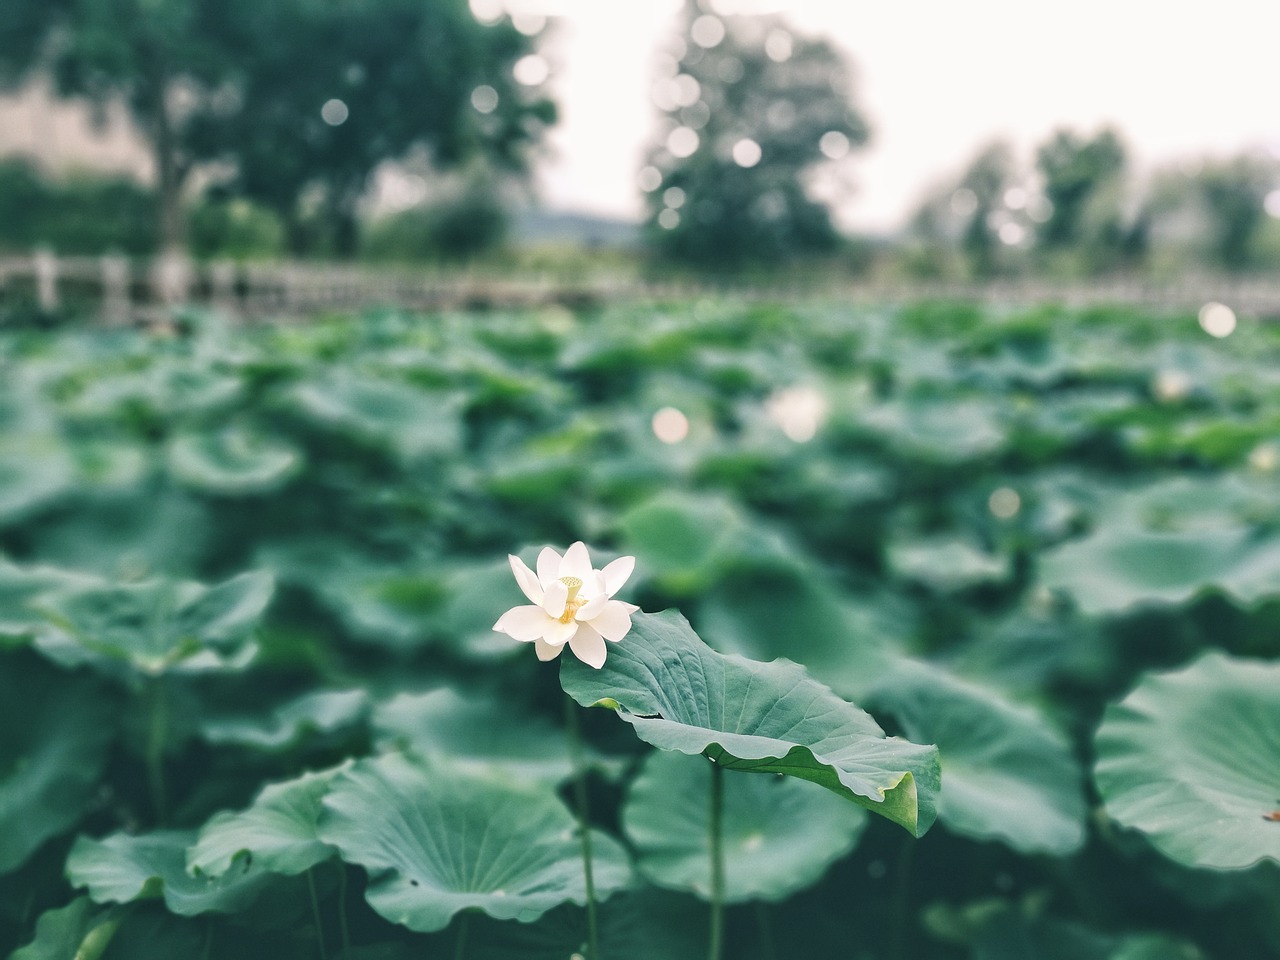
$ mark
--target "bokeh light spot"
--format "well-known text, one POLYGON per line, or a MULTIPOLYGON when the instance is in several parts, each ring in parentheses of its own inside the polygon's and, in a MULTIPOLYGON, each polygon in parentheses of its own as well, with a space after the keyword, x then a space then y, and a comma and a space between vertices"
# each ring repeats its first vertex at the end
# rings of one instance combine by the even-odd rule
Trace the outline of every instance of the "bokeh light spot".
POLYGON ((695 43, 699 46, 708 49, 715 47, 725 38, 725 28, 723 22, 718 18, 708 13, 695 19, 690 29, 690 35, 695 43))
POLYGON ((1022 225, 1014 222, 1005 222, 998 228, 998 235, 1002 243, 1011 246, 1017 245, 1025 239, 1026 231, 1022 225))
POLYGON ((766 402, 766 415, 777 425, 788 438, 797 443, 807 442, 813 439, 826 417, 828 409, 827 400, 821 392, 810 386, 799 386, 776 391, 766 402))
POLYGON ((659 214, 657 218, 658 225, 664 229, 669 230, 675 229, 679 224, 681 219, 679 212, 669 207, 665 207, 659 214))
POLYGON ((537 86, 543 83, 548 78, 550 71, 549 63, 541 56, 537 54, 529 54, 518 60, 513 67, 513 75, 517 82, 525 86, 537 86))
POLYGON ((739 166, 745 168, 753 167, 760 162, 762 155, 761 147, 757 142, 749 138, 744 138, 737 141, 732 148, 732 156, 735 163, 739 166))
POLYGON ((687 417, 679 410, 673 407, 664 407, 654 414, 651 424, 654 435, 662 442, 666 444, 676 444, 682 442, 687 436, 689 432, 689 423, 687 417))
POLYGON ((679 74, 670 82, 669 93, 670 99, 678 106, 687 107, 697 102, 701 95, 701 87, 697 79, 688 74, 679 74))
POLYGON ((1018 493, 1010 487, 1000 487, 993 491, 988 498, 988 508, 993 515, 1000 519, 1009 519, 1016 515, 1021 508, 1021 499, 1018 493))
POLYGON ((1011 187, 1005 191, 1003 197, 1004 203, 1010 210, 1023 210, 1027 205, 1028 197, 1027 192, 1023 187, 1011 187))
POLYGON ((1230 335, 1236 329, 1237 319, 1233 309, 1223 304, 1215 302, 1211 302, 1206 304, 1200 309, 1198 317, 1200 325, 1205 332, 1216 338, 1224 338, 1230 335))
POLYGON ((664 191, 663 198, 664 204, 671 209, 679 209, 686 202, 686 193, 681 187, 671 187, 664 191))
POLYGON ((1280 189, 1270 191, 1265 197, 1264 202, 1264 210, 1271 216, 1275 218, 1280 218, 1280 189))
POLYGON ((345 102, 334 97, 325 102, 321 109, 321 118, 327 124, 335 127, 344 123, 349 118, 349 109, 345 102))
POLYGON ((647 192, 652 192, 656 190, 661 186, 663 178, 661 172, 655 167, 650 165, 642 168, 637 175, 637 184, 642 191, 647 192))
POLYGON ((767 56, 775 62, 781 63, 790 59, 793 52, 793 43, 791 34, 787 30, 773 29, 767 36, 765 42, 765 51, 767 56))
POLYGON ((526 36, 538 36, 546 26, 547 18, 543 14, 531 11, 514 11, 511 16, 513 25, 517 31, 526 36))
POLYGON ((700 141, 697 132, 687 127, 681 126, 672 130, 667 138, 666 145, 669 152, 677 158, 687 158, 697 151, 700 141))
POLYGON ((498 22, 504 14, 504 6, 502 0, 470 0, 469 4, 472 14, 478 22, 488 25, 498 22))
POLYGON ((848 137, 840 131, 832 130, 823 134, 819 141, 819 148, 823 155, 832 160, 838 160, 848 155, 850 144, 848 137))
POLYGON ((483 114, 490 114, 497 108, 499 101, 499 95, 493 87, 488 85, 481 85, 473 89, 471 96, 471 102, 474 109, 483 114))

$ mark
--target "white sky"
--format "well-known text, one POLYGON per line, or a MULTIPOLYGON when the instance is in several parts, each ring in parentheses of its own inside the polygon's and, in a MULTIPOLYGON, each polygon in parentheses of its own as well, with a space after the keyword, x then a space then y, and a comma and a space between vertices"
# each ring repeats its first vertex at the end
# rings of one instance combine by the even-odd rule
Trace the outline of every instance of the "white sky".
MULTIPOLYGON (((1062 124, 1090 132, 1106 122, 1121 129, 1140 169, 1185 158, 1264 147, 1280 150, 1280 0, 1224 0, 1180 4, 1166 0, 1075 0, 1071 4, 1015 0, 882 0, 878 4, 830 0, 717 0, 717 9, 783 13, 800 33, 828 36, 850 57, 859 80, 854 99, 872 123, 873 141, 851 165, 859 188, 840 218, 851 227, 874 230, 900 226, 929 185, 959 173, 981 146, 999 136, 1009 137, 1027 158, 1035 145, 1062 124)), ((553 208, 636 217, 641 208, 635 180, 656 116, 648 97, 653 57, 677 23, 680 0, 505 0, 509 9, 542 12, 559 18, 545 52, 553 62, 552 90, 561 107, 561 120, 551 139, 552 156, 539 167, 540 195, 553 208)))

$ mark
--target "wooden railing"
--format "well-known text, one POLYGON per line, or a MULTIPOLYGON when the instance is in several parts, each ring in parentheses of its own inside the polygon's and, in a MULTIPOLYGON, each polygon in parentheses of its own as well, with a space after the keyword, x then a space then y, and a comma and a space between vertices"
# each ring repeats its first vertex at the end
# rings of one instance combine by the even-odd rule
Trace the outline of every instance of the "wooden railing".
POLYGON ((897 282, 869 281, 823 273, 819 281, 802 274, 787 282, 702 283, 646 279, 640 272, 601 271, 500 273, 493 270, 378 268, 361 265, 288 262, 254 263, 217 262, 197 263, 176 256, 140 261, 117 257, 57 257, 46 251, 23 257, 0 258, 0 319, 13 304, 26 303, 45 313, 95 317, 110 325, 125 325, 162 316, 181 305, 207 306, 245 320, 300 317, 319 311, 385 306, 422 310, 598 304, 688 299, 723 294, 743 299, 838 300, 861 303, 894 303, 928 299, 951 299, 1010 305, 1058 303, 1071 307, 1125 305, 1162 310, 1195 310, 1210 301, 1225 303, 1241 315, 1280 320, 1280 276, 1241 278, 1187 275, 1163 284, 1141 279, 1060 282, 1037 279, 1015 279, 987 282, 897 282))

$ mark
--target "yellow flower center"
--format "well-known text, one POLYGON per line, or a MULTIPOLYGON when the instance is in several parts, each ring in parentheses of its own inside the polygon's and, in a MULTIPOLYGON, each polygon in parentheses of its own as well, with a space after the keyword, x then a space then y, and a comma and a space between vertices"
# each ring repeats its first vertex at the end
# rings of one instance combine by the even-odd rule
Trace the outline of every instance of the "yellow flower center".
POLYGON ((578 599, 578 593, 582 586, 583 582, 580 578, 569 576, 559 578, 559 582, 563 583, 568 589, 567 599, 565 609, 559 619, 562 624, 569 624, 573 621, 578 610, 585 604, 585 600, 578 599))

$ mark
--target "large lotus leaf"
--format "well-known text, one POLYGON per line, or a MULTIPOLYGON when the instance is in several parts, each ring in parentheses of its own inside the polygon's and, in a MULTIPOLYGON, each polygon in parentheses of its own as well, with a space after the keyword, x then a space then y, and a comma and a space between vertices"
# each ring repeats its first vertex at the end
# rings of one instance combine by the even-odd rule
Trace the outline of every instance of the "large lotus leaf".
POLYGON ((216 521, 205 502, 190 494, 165 485, 145 484, 109 491, 99 490, 90 495, 76 495, 74 503, 42 520, 39 530, 39 557, 42 561, 115 579, 135 581, 152 574, 173 577, 191 576, 204 563, 216 535, 216 521))
MULTIPOLYGON (((392 563, 364 555, 350 544, 336 538, 312 537, 286 544, 268 546, 258 554, 257 563, 276 571, 281 580, 313 592, 356 638, 387 647, 410 649, 421 645, 431 637, 434 618, 446 600, 447 589, 438 577, 422 571, 417 564, 392 563)), ((485 625, 492 632, 492 620, 485 625)))
POLYGON ((47 911, 37 921, 35 939, 10 955, 9 960, 97 960, 109 944, 121 922, 120 907, 101 909, 86 897, 80 897, 64 907, 47 911))
POLYGON ((772 565, 731 570, 703 596, 696 615, 702 634, 716 649, 758 660, 786 657, 801 662, 814 677, 847 697, 863 694, 898 656, 909 629, 909 612, 889 597, 864 598, 851 605, 822 572, 804 564, 772 565))
POLYGON ((247 649, 254 630, 272 596, 274 585, 270 574, 245 573, 213 586, 157 578, 134 584, 100 584, 70 587, 46 595, 37 602, 40 609, 64 636, 94 659, 126 664, 141 673, 155 675, 174 668, 193 669, 217 668, 228 658, 247 649))
POLYGON ((209 368, 208 364, 183 361, 163 360, 135 372, 112 371, 84 387, 66 402, 67 413, 78 419, 117 421, 133 414, 170 418, 180 415, 213 412, 238 400, 244 386, 238 376, 209 368))
POLYGON ((271 879, 271 874, 254 865, 244 865, 216 878, 191 875, 186 868, 187 849, 197 840, 195 831, 173 830, 133 836, 118 832, 99 841, 81 835, 71 849, 66 866, 67 876, 73 887, 85 887, 93 901, 100 903, 129 903, 140 900, 162 899, 169 911, 185 917, 209 912, 235 913, 244 909, 256 899, 271 879))
POLYGON ((879 434, 890 447, 901 456, 932 463, 952 464, 987 456, 998 450, 1006 440, 1006 429, 1001 420, 1001 409, 996 403, 950 397, 944 400, 923 398, 889 402, 864 412, 859 419, 860 425, 879 434))
POLYGON ((46 841, 73 827, 92 800, 116 732, 118 706, 110 691, 82 676, 64 673, 28 653, 0 659, 0 874, 20 866, 46 841))
MULTIPOLYGON (((359 762, 332 782, 320 821, 319 838, 337 847, 344 860, 364 866, 371 874, 365 897, 374 910, 389 920, 424 933, 444 929, 456 912, 475 907, 497 918, 533 921, 559 903, 585 903, 583 868, 575 820, 554 794, 541 788, 514 785, 507 779, 462 772, 437 763, 427 766, 397 753, 359 762)), ((598 896, 604 897, 627 883, 629 872, 622 848, 601 833, 594 836, 594 878, 598 896)))
POLYGON ((443 758, 460 768, 508 773, 516 781, 539 781, 555 785, 573 773, 563 732, 539 717, 524 715, 493 699, 480 696, 463 696, 451 689, 445 688, 422 694, 401 694, 376 709, 372 723, 381 748, 406 750, 426 758, 443 758))
POLYGON ((884 680, 870 699, 897 719, 905 737, 935 741, 940 751, 944 785, 937 803, 938 818, 947 828, 959 834, 981 840, 1000 840, 1022 853, 1069 854, 1080 848, 1085 838, 1086 806, 1081 773, 1068 739, 1032 709, 1009 702, 997 691, 958 679, 942 671, 921 666, 902 667, 884 680))
POLYGON ((1196 530, 1184 532, 1142 530, 1124 526, 1104 526, 1088 536, 1045 553, 1040 559, 1040 580, 1046 587, 1069 592, 1083 611, 1093 614, 1119 614, 1139 604, 1180 604, 1204 590, 1217 587, 1246 603, 1253 603, 1280 592, 1280 536, 1261 536, 1245 528, 1196 530))
POLYGON ((223 876, 240 862, 252 864, 264 870, 287 875, 299 874, 330 858, 336 851, 317 837, 317 821, 321 812, 321 802, 335 776, 345 768, 339 767, 324 771, 305 774, 295 779, 265 786, 248 808, 242 811, 218 813, 201 829, 197 841, 187 854, 188 870, 211 877, 223 876))
MULTIPOLYGON (((600 955, 611 960, 700 960, 706 956, 707 932, 707 909, 691 897, 646 888, 614 895, 597 907, 600 955)), ((468 960, 569 960, 575 957, 586 957, 588 935, 585 911, 570 904, 554 909, 533 923, 517 924, 476 917, 467 939, 468 960)))
MULTIPOLYGON (((817 882, 828 867, 853 849, 867 821, 866 812, 818 786, 790 777, 724 776, 721 827, 726 903, 759 899, 779 901, 817 882)), ((706 899, 711 891, 709 831, 711 764, 702 758, 658 751, 647 758, 642 772, 633 784, 623 812, 623 830, 637 853, 639 870, 655 884, 671 889, 691 891, 706 899)))
POLYGON ((698 592, 710 582, 719 563, 734 553, 734 541, 741 533, 744 521, 741 510, 726 498, 665 493, 629 509, 621 518, 622 545, 625 551, 637 557, 637 565, 668 591, 685 594, 698 592))
POLYGON ((71 585, 93 583, 92 578, 53 567, 21 567, 0 559, 0 638, 22 638, 34 633, 44 622, 44 617, 33 608, 33 601, 42 594, 71 585))
POLYGON ((869 715, 811 678, 800 665, 784 660, 762 663, 719 654, 703 643, 680 615, 669 611, 658 615, 635 614, 632 630, 622 642, 611 645, 605 665, 598 671, 571 657, 562 660, 561 681, 565 690, 582 705, 615 704, 621 717, 632 725, 640 738, 662 749, 705 755, 729 769, 785 774, 816 782, 921 836, 933 822, 940 775, 937 748, 888 737, 869 715))
POLYGON ((70 490, 76 478, 76 463, 65 440, 53 432, 0 433, 0 524, 8 524, 25 518, 29 513, 61 497, 70 490))
POLYGON ((1267 858, 1280 861, 1280 766, 1275 762, 1280 738, 1280 664, 1237 659, 1211 652, 1186 668, 1170 673, 1148 675, 1125 699, 1109 707, 1097 734, 1095 778, 1109 815, 1120 824, 1142 831, 1164 855, 1190 866, 1239 870, 1267 858))
POLYGON ((460 405, 457 394, 423 389, 395 380, 343 374, 299 385, 292 392, 292 401, 313 422, 344 433, 360 441, 385 448, 402 457, 412 459, 429 455, 447 455, 457 451, 461 440, 460 405))
POLYGON ((1012 573, 1010 558, 1006 555, 992 555, 962 536, 933 536, 895 540, 887 549, 889 565, 898 577, 922 583, 938 591, 948 592, 961 590, 986 583, 1005 582, 1012 573))
POLYGON ((317 691, 297 697, 273 711, 270 716, 220 717, 203 720, 200 727, 201 736, 213 744, 244 746, 271 752, 293 749, 305 741, 309 735, 330 735, 355 727, 367 718, 369 707, 368 695, 361 689, 343 691, 317 691))
POLYGON ((300 469, 302 462, 299 452, 287 443, 238 426, 217 432, 190 433, 177 436, 170 441, 167 453, 169 470, 176 479, 185 485, 204 492, 229 496, 267 493, 279 488, 300 469))
POLYGON ((929 923, 940 936, 969 943, 971 960, 1025 960, 1033 957, 1037 960, 1203 960, 1204 955, 1194 946, 1186 941, 1155 934, 1133 934, 1117 936, 1045 915, 1041 903, 1030 900, 1018 905, 995 901, 979 902, 957 910, 938 906, 930 911, 929 923))

